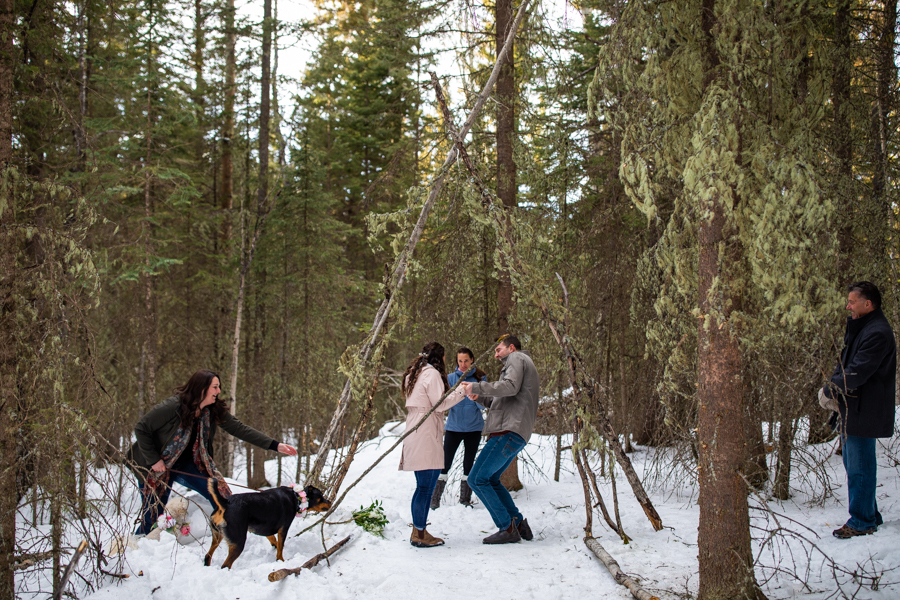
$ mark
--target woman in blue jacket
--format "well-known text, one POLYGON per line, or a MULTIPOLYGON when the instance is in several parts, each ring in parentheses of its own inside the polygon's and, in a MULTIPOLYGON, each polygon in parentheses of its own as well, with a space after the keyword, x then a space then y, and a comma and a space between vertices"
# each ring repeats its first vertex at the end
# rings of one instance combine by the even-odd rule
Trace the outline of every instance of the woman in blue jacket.
MULTIPOLYGON (((448 478, 448 474, 460 443, 464 443, 463 474, 460 489, 459 503, 470 505, 472 493, 468 485, 467 478, 474 463, 480 442, 484 423, 482 408, 467 396, 466 398, 451 408, 445 427, 444 444, 444 467, 440 475, 432 497, 430 508, 437 509, 448 478)), ((457 369, 446 376, 449 384, 452 388, 474 364, 474 354, 468 347, 461 347, 457 352, 457 369)), ((486 375, 478 368, 463 381, 473 382, 486 381, 486 375)))

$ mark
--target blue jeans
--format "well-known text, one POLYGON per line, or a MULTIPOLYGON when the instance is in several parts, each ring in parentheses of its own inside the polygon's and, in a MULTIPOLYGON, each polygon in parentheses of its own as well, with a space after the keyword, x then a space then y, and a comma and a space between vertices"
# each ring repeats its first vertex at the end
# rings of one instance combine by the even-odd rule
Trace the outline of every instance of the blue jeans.
POLYGON ((847 474, 849 498, 849 508, 850 518, 846 524, 855 530, 864 531, 876 528, 884 522, 877 508, 876 495, 876 439, 853 436, 845 436, 843 440, 842 458, 847 474))
MULTIPOLYGON (((199 493, 214 506, 213 500, 207 488, 208 475, 201 473, 194 462, 189 462, 176 465, 177 469, 191 475, 186 475, 179 473, 170 473, 168 485, 163 486, 159 498, 152 495, 148 498, 144 498, 142 492, 141 523, 135 533, 139 535, 149 533, 157 520, 160 512, 165 506, 169 497, 172 485, 179 483, 190 489, 199 493)), ((140 480, 139 487, 143 493, 144 481, 140 480)))
POLYGON ((496 526, 500 529, 507 529, 514 519, 523 520, 523 517, 515 505, 510 494, 500 482, 501 475, 509 466, 515 457, 526 445, 525 440, 517 434, 511 432, 500 436, 492 437, 486 442, 468 476, 468 485, 487 508, 496 526))
POLYGON ((412 498, 411 507, 413 524, 416 529, 425 530, 427 523, 427 518, 430 506, 431 498, 442 470, 438 469, 425 470, 415 471, 417 487, 412 498))

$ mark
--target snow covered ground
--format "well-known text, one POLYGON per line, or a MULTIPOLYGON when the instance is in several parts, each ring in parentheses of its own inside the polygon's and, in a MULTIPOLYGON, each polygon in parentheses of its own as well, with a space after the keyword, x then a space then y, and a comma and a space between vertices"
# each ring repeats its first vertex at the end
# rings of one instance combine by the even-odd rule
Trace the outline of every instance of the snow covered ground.
MULTIPOLYGON (((112 580, 88 597, 92 600, 127 598, 137 600, 260 600, 276 598, 342 599, 346 598, 456 600, 469 597, 505 599, 631 598, 629 592, 615 581, 582 542, 585 514, 581 483, 566 452, 559 483, 552 481, 555 437, 533 436, 519 471, 526 488, 513 496, 535 532, 534 541, 488 547, 480 541, 496 529, 480 502, 469 508, 455 503, 459 483, 451 479, 441 508, 429 514, 429 531, 445 539, 447 545, 429 550, 410 547, 410 501, 414 486, 414 474, 397 470, 399 447, 353 489, 330 521, 350 520, 350 512, 379 499, 390 521, 381 540, 352 523, 324 526, 325 545, 330 546, 352 533, 352 541, 332 557, 330 566, 323 564, 274 584, 267 580, 269 573, 283 567, 297 567, 324 549, 317 529, 293 538, 312 520, 295 520, 284 551, 287 562, 279 563, 266 538, 250 535, 245 550, 231 571, 218 569, 228 551, 221 545, 210 568, 201 565, 210 536, 181 546, 171 534, 163 532, 158 541, 141 539, 136 549, 127 549, 121 569, 132 576, 125 580, 112 580)), ((835 540, 830 533, 846 521, 846 489, 840 457, 830 456, 834 442, 807 449, 806 461, 824 461, 831 472, 831 483, 804 476, 803 469, 795 468, 795 497, 783 503, 752 498, 755 547, 758 557, 757 577, 769 598, 900 598, 900 473, 886 445, 880 444, 878 503, 886 523, 875 535, 847 540, 835 540), (766 531, 784 527, 781 535, 770 537, 766 531)), ((625 570, 659 598, 683 598, 697 595, 697 505, 692 489, 675 484, 674 475, 658 484, 650 496, 665 525, 662 531, 654 532, 620 471, 616 474, 622 523, 632 542, 625 546, 603 523, 598 510, 594 517, 594 534, 625 570)), ((390 425, 361 449, 345 482, 346 487, 394 443, 403 425, 390 429, 390 425)), ((652 466, 653 450, 639 448, 631 457, 639 473, 652 466)), ((191 518, 194 535, 206 534, 204 519, 195 512, 191 518)), ((292 458, 282 464, 287 481, 296 468, 292 458)), ((607 505, 613 509, 610 485, 600 482, 607 505)), ((270 482, 275 480, 275 460, 267 464, 270 482)))

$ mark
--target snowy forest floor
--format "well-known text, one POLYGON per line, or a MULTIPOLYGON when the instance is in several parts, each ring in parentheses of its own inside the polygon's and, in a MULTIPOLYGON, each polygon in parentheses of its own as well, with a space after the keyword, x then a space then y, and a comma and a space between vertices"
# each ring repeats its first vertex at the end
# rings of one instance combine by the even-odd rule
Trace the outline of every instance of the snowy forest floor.
MULTIPOLYGON (((564 452, 559 483, 553 481, 555 438, 534 435, 523 453, 519 472, 526 488, 512 495, 534 530, 534 541, 500 546, 484 546, 481 539, 496 530, 482 504, 467 507, 457 504, 459 465, 455 465, 440 508, 429 514, 429 531, 445 539, 447 545, 429 550, 410 547, 410 501, 415 484, 413 473, 397 471, 400 446, 357 485, 329 521, 350 520, 352 511, 379 499, 389 520, 382 540, 351 523, 324 526, 325 545, 330 546, 352 533, 352 541, 325 563, 276 583, 268 582, 268 573, 284 567, 297 567, 324 549, 317 528, 295 538, 313 517, 295 520, 285 547, 286 563, 277 562, 267 539, 252 535, 232 571, 218 569, 228 553, 225 545, 220 546, 209 568, 201 564, 210 541, 205 520, 193 504, 190 523, 196 540, 183 545, 165 531, 158 541, 141 538, 136 549, 127 549, 117 567, 131 576, 124 580, 109 579, 91 594, 75 577, 71 586, 81 598, 145 600, 256 600, 286 598, 344 599, 362 597, 394 600, 427 596, 429 600, 456 600, 463 597, 564 599, 580 597, 631 598, 582 542, 585 517, 582 487, 568 452, 564 452)), ((885 523, 875 535, 838 541, 830 533, 846 521, 846 482, 839 456, 832 456, 835 441, 803 449, 801 463, 820 463, 828 478, 811 476, 807 467, 794 466, 791 500, 780 502, 755 495, 751 497, 752 531, 757 562, 756 576, 769 598, 900 598, 900 471, 895 460, 897 437, 879 441, 878 501, 885 523)), ((668 467, 666 451, 638 448, 631 456, 638 473, 655 482, 651 496, 665 529, 654 532, 620 471, 616 470, 619 504, 624 530, 634 540, 625 546, 595 512, 594 536, 645 589, 664 599, 695 597, 698 589, 697 532, 699 514, 695 490, 684 484, 683 467, 668 467)), ((402 434, 402 424, 388 424, 359 451, 344 485, 349 485, 402 434)), ((135 511, 136 489, 126 487, 123 499, 132 513, 119 519, 119 531, 126 531, 135 511)), ((19 590, 49 589, 34 578, 46 575, 19 575, 19 590)), ((613 502, 608 479, 599 480, 609 511, 613 502)), ((285 483, 295 471, 295 459, 282 460, 285 483)), ((266 463, 270 482, 276 480, 277 461, 266 463)), ((28 526, 27 516, 20 516, 20 528, 28 526)), ((197 494, 187 496, 209 507, 197 494)), ((233 482, 244 483, 239 469, 233 482)), ((42 599, 46 593, 22 595, 42 599)))

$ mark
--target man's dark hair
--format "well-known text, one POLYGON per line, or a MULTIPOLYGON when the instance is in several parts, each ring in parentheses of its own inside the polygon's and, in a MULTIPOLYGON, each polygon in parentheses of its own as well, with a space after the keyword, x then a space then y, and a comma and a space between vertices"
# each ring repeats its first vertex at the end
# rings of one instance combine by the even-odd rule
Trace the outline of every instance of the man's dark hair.
POLYGON ((512 334, 508 334, 500 338, 499 343, 500 343, 507 347, 511 345, 515 346, 516 350, 522 350, 521 344, 518 337, 512 334))
POLYGON ((847 288, 848 292, 856 292, 864 298, 872 302, 875 309, 881 308, 881 294, 876 285, 868 281, 859 281, 850 284, 847 288))

